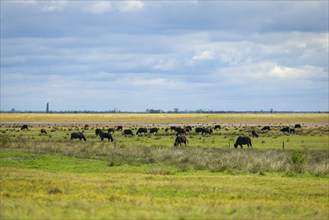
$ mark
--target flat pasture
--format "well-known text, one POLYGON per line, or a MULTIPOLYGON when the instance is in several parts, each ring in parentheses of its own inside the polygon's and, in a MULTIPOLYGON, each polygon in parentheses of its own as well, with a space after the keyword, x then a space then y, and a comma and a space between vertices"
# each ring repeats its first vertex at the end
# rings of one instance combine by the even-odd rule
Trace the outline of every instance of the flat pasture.
POLYGON ((153 114, 136 114, 132 113, 122 114, 118 113, 112 114, 99 113, 95 114, 81 113, 62 114, 54 113, 49 114, 41 113, 0 113, 1 123, 39 123, 43 124, 46 123, 50 124, 55 123, 67 125, 71 123, 96 124, 112 125, 121 124, 127 125, 132 124, 145 124, 149 125, 156 124, 214 124, 237 125, 292 125, 297 123, 307 125, 328 125, 329 121, 329 114, 324 113, 320 114, 303 113, 299 114, 239 114, 241 113, 233 114, 153 114))
POLYGON ((13 114, 1 113, 0 139, 1 203, 0 219, 243 219, 329 219, 329 135, 328 114, 87 114, 13 114), (112 132, 114 141, 102 140, 95 134, 96 127, 105 130, 119 126, 133 130, 134 136, 126 136, 120 131, 112 132), (172 146, 177 135, 169 126, 183 126, 192 125, 192 131, 187 132, 188 144, 176 147, 172 146), (237 136, 251 136, 253 148, 235 149, 233 146, 237 136), (195 128, 200 127, 213 128, 216 124, 221 124, 221 129, 216 130, 210 135, 203 135, 195 132, 195 128), (138 127, 159 128, 158 134, 136 134, 138 127), (88 140, 70 140, 71 132, 82 132, 88 140), (302 128, 297 128, 294 133, 284 133, 279 130, 286 126, 293 128, 295 124, 301 124, 302 128), (258 131, 259 137, 255 138, 250 135, 252 130, 258 131), (29 130, 21 130, 21 124, 29 124, 29 130), (264 125, 272 127, 270 131, 261 131, 264 125), (46 130, 47 134, 41 134, 41 129, 46 130))
POLYGON ((215 173, 197 172, 172 175, 160 175, 120 172, 105 172, 101 174, 86 173, 46 172, 35 169, 23 169, 1 168, 2 177, 1 206, 1 219, 8 219, 135 219, 248 219, 252 218, 265 219, 328 219, 327 179, 315 178, 298 178, 271 176, 267 177, 252 175, 224 175, 215 173))

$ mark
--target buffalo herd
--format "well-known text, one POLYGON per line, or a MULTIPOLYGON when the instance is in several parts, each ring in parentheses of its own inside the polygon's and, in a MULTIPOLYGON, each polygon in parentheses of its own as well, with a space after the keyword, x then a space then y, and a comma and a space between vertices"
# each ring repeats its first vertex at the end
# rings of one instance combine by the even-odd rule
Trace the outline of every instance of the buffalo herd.
MULTIPOLYGON (((155 135, 159 133, 159 128, 155 127, 150 128, 142 127, 138 128, 135 134, 132 129, 123 129, 123 126, 118 126, 115 128, 110 128, 105 131, 99 128, 95 128, 95 135, 99 137, 103 142, 104 138, 111 142, 115 141, 112 135, 115 131, 121 131, 123 136, 127 137, 136 135, 140 136, 142 135, 151 134, 155 135)), ((186 146, 188 140, 186 134, 192 131, 192 126, 188 125, 183 127, 176 126, 172 126, 163 130, 166 132, 176 132, 176 137, 174 142, 174 146, 177 147, 182 145, 186 146)), ((204 136, 209 136, 213 134, 213 130, 218 130, 222 129, 221 125, 216 125, 213 127, 195 127, 195 134, 200 134, 204 136)), ((251 138, 246 136, 239 136, 236 140, 235 145, 234 143, 234 148, 238 148, 239 145, 243 149, 243 145, 247 145, 247 146, 252 148, 251 138)), ((77 139, 86 141, 87 139, 83 132, 72 132, 70 140, 77 139)), ((295 129, 301 129, 301 124, 296 124, 293 128, 287 127, 280 128, 280 132, 295 133, 295 129)), ((264 126, 261 130, 262 134, 272 130, 270 126, 264 126)), ((252 130, 250 135, 254 138, 258 138, 259 134, 256 130, 252 130)), ((25 124, 21 126, 21 130, 29 130, 29 125, 25 124)), ((40 135, 47 135, 46 129, 40 129, 40 135)), ((89 129, 89 126, 85 125, 84 129, 89 129)))

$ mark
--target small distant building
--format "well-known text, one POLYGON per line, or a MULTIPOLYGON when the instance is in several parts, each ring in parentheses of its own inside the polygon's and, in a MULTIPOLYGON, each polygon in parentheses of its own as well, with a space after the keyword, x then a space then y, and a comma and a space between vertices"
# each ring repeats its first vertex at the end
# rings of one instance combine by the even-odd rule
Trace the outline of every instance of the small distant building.
POLYGON ((146 109, 146 112, 149 113, 161 113, 164 112, 160 109, 146 109))

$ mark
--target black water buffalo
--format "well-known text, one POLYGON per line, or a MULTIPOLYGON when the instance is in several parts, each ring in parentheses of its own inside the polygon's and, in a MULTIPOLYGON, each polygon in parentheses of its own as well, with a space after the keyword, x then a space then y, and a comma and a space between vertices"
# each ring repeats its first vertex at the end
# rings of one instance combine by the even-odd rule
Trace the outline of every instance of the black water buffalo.
POLYGON ((124 137, 125 136, 129 135, 134 136, 134 135, 131 129, 125 129, 123 132, 124 137))
POLYGON ((282 132, 286 132, 289 133, 290 132, 290 128, 289 127, 285 127, 279 130, 282 132))
POLYGON ((105 138, 107 138, 109 142, 110 141, 113 142, 113 138, 111 134, 109 133, 105 133, 101 131, 99 134, 99 136, 101 139, 102 142, 104 139, 105 138))
POLYGON ((108 133, 114 133, 115 131, 115 129, 113 128, 109 128, 108 131, 108 133))
POLYGON ((147 128, 139 128, 136 133, 136 135, 143 134, 141 133, 146 134, 147 132, 147 128))
POLYGON ((21 130, 28 130, 28 126, 29 125, 26 124, 22 125, 21 130))
POLYGON ((292 129, 288 127, 285 127, 280 130, 281 132, 294 133, 295 131, 295 129, 292 129))
POLYGON ((192 126, 185 126, 184 128, 186 132, 188 132, 192 131, 192 126))
POLYGON ((214 128, 214 130, 220 130, 221 129, 221 125, 215 125, 214 128))
POLYGON ((176 136, 181 135, 182 135, 186 134, 186 130, 180 127, 176 127, 175 129, 176 133, 176 136))
POLYGON ((81 132, 73 132, 75 133, 71 133, 71 141, 73 139, 77 139, 82 140, 82 138, 85 142, 86 140, 86 139, 83 133, 81 132))
POLYGON ((195 130, 196 133, 202 133, 203 129, 204 128, 197 127, 195 130))
POLYGON ((252 146, 251 139, 249 137, 245 137, 239 136, 236 141, 234 145, 234 148, 237 148, 239 144, 242 149, 244 147, 241 145, 246 145, 244 144, 248 145, 248 149, 250 145, 251 148, 252 146))
POLYGON ((186 147, 186 145, 188 141, 186 137, 184 136, 177 136, 175 140, 174 145, 176 148, 179 144, 181 146, 183 143, 186 147))
POLYGON ((149 132, 149 133, 153 134, 154 132, 156 134, 157 133, 159 129, 157 128, 151 128, 149 132))
POLYGON ((45 129, 41 129, 40 132, 42 134, 47 134, 47 131, 45 129))
POLYGON ((301 128, 301 125, 299 124, 295 124, 294 128, 301 128))
POLYGON ((203 135, 207 135, 207 134, 211 135, 212 133, 212 129, 210 128, 211 129, 206 128, 202 128, 198 127, 200 128, 196 128, 196 133, 201 133, 203 135))
POLYGON ((95 135, 98 136, 101 131, 102 133, 102 130, 98 128, 95 130, 95 135))
POLYGON ((252 137, 259 137, 258 133, 256 131, 252 130, 252 137))
POLYGON ((123 126, 117 126, 116 129, 118 131, 122 131, 123 130, 123 126))
POLYGON ((201 131, 202 135, 208 135, 206 134, 211 135, 212 133, 212 129, 211 128, 209 129, 207 128, 203 128, 203 129, 202 133, 201 131))
POLYGON ((265 126, 260 130, 264 131, 267 130, 271 130, 270 127, 271 126, 265 126))

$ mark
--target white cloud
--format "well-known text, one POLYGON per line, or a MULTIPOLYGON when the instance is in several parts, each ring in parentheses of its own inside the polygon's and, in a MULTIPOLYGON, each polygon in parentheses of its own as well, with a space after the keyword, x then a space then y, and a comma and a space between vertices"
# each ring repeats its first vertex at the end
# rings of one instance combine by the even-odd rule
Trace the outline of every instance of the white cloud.
POLYGON ((269 75, 283 79, 292 79, 296 80, 305 79, 325 78, 326 77, 326 73, 322 70, 318 68, 311 66, 292 67, 288 67, 277 65, 276 65, 269 71, 269 75))
POLYGON ((95 14, 104 14, 112 11, 127 12, 135 12, 143 10, 144 4, 142 1, 135 0, 137 1, 120 1, 116 2, 106 1, 97 1, 87 5, 86 10, 88 12, 95 14))
POLYGON ((148 87, 152 87, 162 89, 181 89, 185 87, 185 84, 182 82, 178 80, 169 79, 165 78, 156 78, 146 79, 142 79, 138 78, 140 79, 134 79, 131 81, 133 85, 144 87, 146 86, 148 87))
POLYGON ((39 7, 42 11, 48 12, 55 11, 60 11, 64 9, 68 2, 67 0, 63 0, 59 1, 51 0, 53 1, 46 1, 41 3, 39 7))
POLYGON ((37 0, 27 0, 23 1, 12 1, 13 3, 24 4, 29 4, 33 5, 37 4, 37 0))
POLYGON ((172 59, 161 59, 160 57, 160 59, 156 61, 154 65, 151 67, 155 70, 165 71, 174 70, 177 66, 177 61, 172 59))
POLYGON ((142 10, 144 6, 144 2, 142 1, 137 0, 134 0, 130 1, 126 1, 120 2, 119 7, 119 11, 126 12, 140 11, 142 10))
POLYGON ((212 52, 208 50, 203 50, 205 51, 202 51, 192 57, 192 60, 196 60, 194 61, 201 60, 210 60, 214 58, 212 52))
POLYGON ((111 2, 107 1, 97 1, 92 3, 87 6, 86 11, 87 11, 94 14, 101 14, 112 11, 112 6, 111 2))

